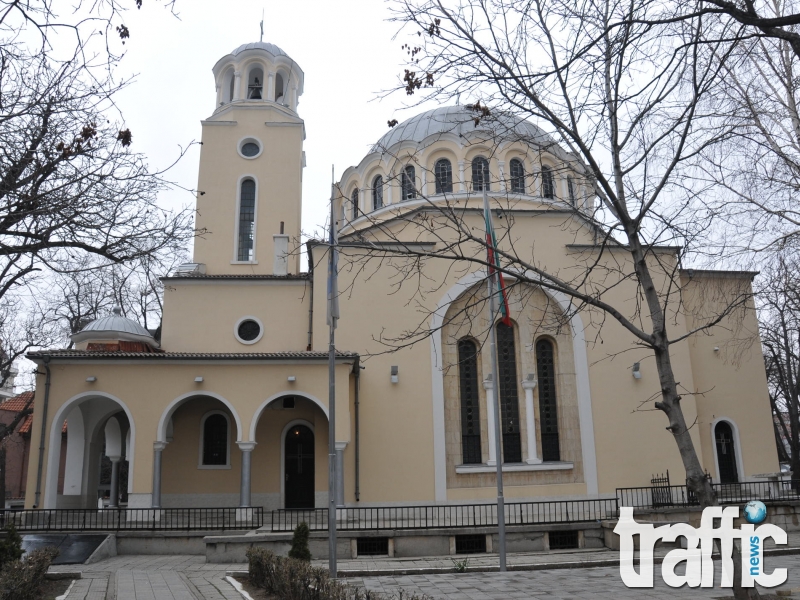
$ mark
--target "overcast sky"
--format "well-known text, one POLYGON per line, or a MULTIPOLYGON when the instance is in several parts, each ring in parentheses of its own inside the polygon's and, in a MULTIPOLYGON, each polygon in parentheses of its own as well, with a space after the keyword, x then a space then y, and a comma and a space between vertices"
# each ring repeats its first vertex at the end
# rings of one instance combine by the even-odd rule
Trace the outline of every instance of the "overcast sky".
MULTIPOLYGON (((132 33, 118 75, 136 74, 136 82, 121 95, 119 103, 128 126, 132 130, 135 149, 148 155, 152 167, 164 167, 177 156, 179 146, 201 138, 200 121, 211 116, 215 102, 215 85, 211 70, 215 62, 242 44, 259 40, 259 23, 264 9, 264 40, 280 46, 305 72, 305 83, 298 110, 306 125, 306 166, 303 183, 303 231, 310 232, 325 221, 330 190, 331 165, 335 166, 337 179, 348 166, 357 164, 376 140, 388 130, 387 119, 406 119, 422 109, 403 110, 409 99, 402 93, 396 93, 387 99, 377 100, 378 93, 395 85, 402 70, 404 34, 393 40, 398 24, 386 22, 390 15, 387 4, 379 0, 349 0, 343 3, 320 0, 295 0, 288 2, 245 0, 177 0, 178 18, 148 0, 140 11, 129 11, 125 19, 132 33)), ((197 188, 199 147, 195 147, 170 176, 189 189, 197 188)), ((176 206, 193 203, 194 195, 177 191, 163 195, 164 203, 176 206)))

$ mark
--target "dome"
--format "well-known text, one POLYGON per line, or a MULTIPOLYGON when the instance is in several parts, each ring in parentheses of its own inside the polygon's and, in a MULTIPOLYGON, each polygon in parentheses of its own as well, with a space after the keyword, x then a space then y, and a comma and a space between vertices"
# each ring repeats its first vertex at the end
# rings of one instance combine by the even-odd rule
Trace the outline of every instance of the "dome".
POLYGON ((554 140, 533 123, 507 113, 494 113, 490 116, 482 118, 476 127, 474 119, 478 113, 464 106, 441 107, 421 113, 397 125, 378 140, 371 150, 375 152, 384 151, 401 142, 413 142, 419 144, 431 136, 450 134, 460 137, 465 136, 489 137, 501 141, 512 141, 516 140, 536 143, 540 145, 555 145, 554 140))
POLYGON ((143 342, 155 347, 160 346, 150 333, 138 323, 121 315, 120 307, 114 307, 112 315, 102 317, 90 322, 78 333, 71 336, 72 342, 77 343, 89 340, 119 340, 143 342))
POLYGON ((288 56, 284 51, 277 46, 271 43, 261 41, 259 42, 255 42, 244 44, 233 50, 231 54, 235 56, 247 50, 256 49, 264 50, 270 53, 274 56, 288 56))

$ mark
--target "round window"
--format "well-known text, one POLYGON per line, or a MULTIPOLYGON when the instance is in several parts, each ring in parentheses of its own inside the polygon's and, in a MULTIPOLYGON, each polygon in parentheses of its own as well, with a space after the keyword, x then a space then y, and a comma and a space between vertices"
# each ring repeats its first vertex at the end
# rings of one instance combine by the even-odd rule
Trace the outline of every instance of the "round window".
POLYGON ((257 143, 253 142, 247 142, 241 146, 241 154, 246 157, 253 157, 257 156, 260 152, 260 147, 257 143))
POLYGON ((239 324, 237 330, 238 337, 245 342, 251 342, 256 340, 260 337, 261 331, 261 327, 259 323, 251 319, 246 319, 239 324))

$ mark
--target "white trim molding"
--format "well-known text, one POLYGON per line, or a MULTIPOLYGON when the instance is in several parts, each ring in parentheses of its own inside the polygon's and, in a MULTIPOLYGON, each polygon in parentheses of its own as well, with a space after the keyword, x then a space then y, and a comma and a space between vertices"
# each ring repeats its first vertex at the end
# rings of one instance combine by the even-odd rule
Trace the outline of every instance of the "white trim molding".
POLYGON ((231 469, 231 425, 229 415, 223 411, 217 409, 206 412, 202 417, 200 423, 198 469, 203 470, 208 470, 231 469), (203 462, 205 439, 205 423, 208 418, 215 415, 222 415, 226 421, 226 457, 225 464, 219 465, 208 465, 203 462))
POLYGON ((237 320, 234 326, 233 331, 235 339, 240 343, 246 345, 251 345, 257 343, 264 336, 264 327, 262 322, 258 317, 251 315, 246 315, 237 320), (254 321, 259 327, 259 334, 252 340, 245 340, 239 336, 238 330, 241 324, 246 321, 254 321))
POLYGON ((736 454, 736 465, 738 478, 740 482, 746 481, 745 473, 743 463, 743 456, 740 441, 740 436, 737 424, 732 418, 725 416, 721 416, 714 419, 711 424, 711 442, 713 450, 714 462, 714 469, 715 473, 714 480, 715 483, 720 483, 719 466, 719 461, 717 451, 715 430, 716 426, 719 422, 727 422, 731 428, 733 436, 734 450, 736 454))
MULTIPOLYGON (((450 305, 472 286, 484 280, 485 273, 474 272, 465 276, 447 290, 440 299, 431 317, 431 351, 432 411, 434 458, 434 482, 436 502, 447 502, 447 490, 444 401, 444 374, 442 360, 442 329, 446 313, 450 305)), ((579 314, 575 313, 570 319, 575 370, 584 478, 587 495, 594 496, 598 495, 598 481, 589 369, 583 323, 579 314)), ((541 290, 556 301, 561 309, 567 314, 572 308, 571 302, 565 294, 543 289, 541 290)), ((524 466, 537 471, 547 463, 524 466)), ((531 272, 530 279, 536 278, 531 272)))
POLYGON ((230 264, 258 264, 257 257, 257 234, 259 195, 259 182, 257 177, 253 174, 244 174, 238 178, 235 191, 236 203, 234 230, 234 239, 233 258, 230 264), (250 179, 254 182, 255 188, 254 210, 253 223, 253 249, 252 260, 246 261, 240 261, 238 257, 239 247, 239 232, 240 218, 241 190, 242 184, 246 179, 250 179))
POLYGON ((179 406, 193 398, 209 397, 220 401, 227 407, 233 417, 236 424, 237 434, 236 442, 242 441, 243 431, 240 417, 232 404, 222 396, 210 391, 194 391, 182 395, 174 399, 166 408, 163 412, 160 418, 156 435, 156 442, 167 442, 167 424, 179 406))
MULTIPOLYGON (((574 462, 563 462, 544 462, 533 464, 504 463, 502 467, 502 472, 523 472, 542 471, 565 470, 570 470, 574 468, 574 462)), ((467 465, 456 465, 456 474, 485 473, 496 473, 496 465, 478 464, 469 464, 467 465)))
POLYGON ((240 139, 237 144, 237 151, 241 158, 248 160, 253 160, 259 157, 263 152, 264 145, 259 139, 253 136, 247 136, 240 139), (242 153, 243 146, 248 143, 252 143, 257 145, 259 149, 258 153, 252 156, 247 156, 242 153))
POLYGON ((323 412, 327 420, 329 415, 327 406, 318 399, 312 395, 302 391, 286 390, 273 395, 263 401, 253 415, 249 431, 249 440, 256 442, 256 431, 259 420, 264 410, 273 402, 284 397, 291 396, 304 398, 316 404, 323 412))

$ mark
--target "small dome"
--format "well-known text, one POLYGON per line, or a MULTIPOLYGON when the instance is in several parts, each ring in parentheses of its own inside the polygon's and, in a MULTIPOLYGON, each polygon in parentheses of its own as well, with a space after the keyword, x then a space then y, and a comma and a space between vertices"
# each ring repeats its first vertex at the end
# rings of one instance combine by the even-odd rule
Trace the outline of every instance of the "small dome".
POLYGON ((251 42, 253 43, 244 44, 235 49, 231 54, 235 56, 247 50, 256 49, 264 50, 270 53, 274 56, 288 56, 282 49, 272 43, 264 42, 251 42))
POLYGON ((122 316, 120 307, 114 306, 112 315, 99 318, 89 323, 78 333, 71 336, 72 342, 77 343, 89 340, 118 340, 143 342, 157 348, 159 344, 147 330, 137 322, 122 316))
POLYGON ((407 141, 420 143, 433 135, 453 134, 459 137, 472 135, 478 132, 501 141, 523 140, 543 145, 555 145, 554 140, 533 123, 507 113, 493 113, 488 117, 482 118, 476 127, 474 120, 478 113, 463 106, 441 107, 421 113, 397 125, 378 140, 371 151, 376 152, 385 151, 398 143, 407 141))

